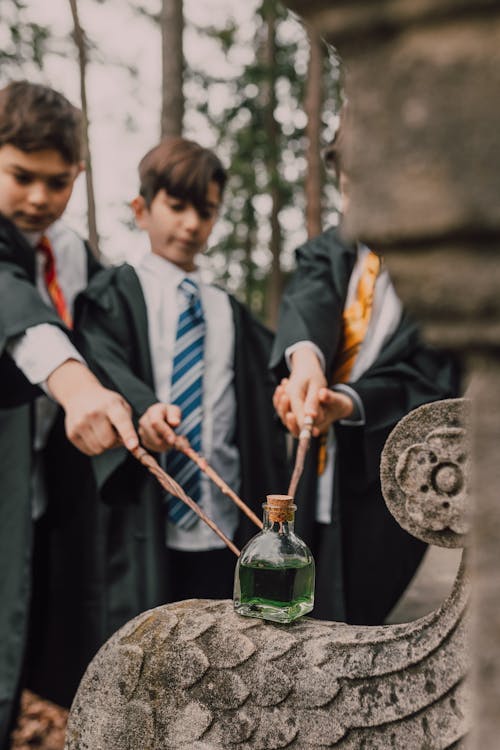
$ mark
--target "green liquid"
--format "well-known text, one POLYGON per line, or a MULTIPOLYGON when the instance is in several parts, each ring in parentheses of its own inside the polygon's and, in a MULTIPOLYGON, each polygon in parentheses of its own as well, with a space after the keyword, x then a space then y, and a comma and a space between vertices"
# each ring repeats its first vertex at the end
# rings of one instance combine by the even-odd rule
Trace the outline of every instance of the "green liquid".
POLYGON ((280 622, 290 622, 312 610, 314 603, 314 562, 291 561, 285 566, 272 566, 268 563, 240 564, 239 571, 240 596, 235 597, 235 608, 240 614, 280 622))

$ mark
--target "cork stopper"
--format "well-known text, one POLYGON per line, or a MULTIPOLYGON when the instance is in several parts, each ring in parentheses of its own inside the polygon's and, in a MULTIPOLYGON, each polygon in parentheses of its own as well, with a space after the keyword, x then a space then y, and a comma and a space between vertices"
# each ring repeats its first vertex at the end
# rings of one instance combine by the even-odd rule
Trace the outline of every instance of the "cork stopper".
POLYGON ((294 514, 296 507, 293 502, 293 497, 289 495, 280 495, 275 494, 271 495, 267 495, 266 498, 267 502, 265 506, 267 510, 270 523, 281 523, 293 520, 294 514))

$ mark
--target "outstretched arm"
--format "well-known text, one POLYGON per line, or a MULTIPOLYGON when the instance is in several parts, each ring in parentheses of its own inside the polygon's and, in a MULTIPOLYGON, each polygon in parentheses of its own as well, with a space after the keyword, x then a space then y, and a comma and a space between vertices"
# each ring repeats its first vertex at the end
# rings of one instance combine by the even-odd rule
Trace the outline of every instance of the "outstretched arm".
POLYGON ((66 414, 65 423, 67 437, 79 450, 88 455, 97 455, 110 448, 122 444, 129 450, 136 448, 139 442, 131 418, 131 409, 127 402, 116 392, 103 387, 86 365, 71 359, 65 361, 50 374, 47 380, 47 387, 54 398, 63 408, 66 414))
POLYGON ((283 295, 281 303, 279 320, 270 360, 270 367, 278 378, 289 376, 285 353, 299 342, 309 341, 323 356, 325 371, 329 373, 340 341, 342 313, 350 275, 356 256, 355 250, 349 246, 342 243, 338 233, 329 230, 296 250, 297 267, 283 295))
POLYGON ((66 430, 68 438, 75 446, 88 455, 98 454, 122 442, 129 449, 135 448, 139 442, 130 417, 130 408, 118 394, 103 387, 91 372, 63 329, 49 322, 45 322, 28 328, 22 333, 7 341, 3 362, 2 373, 10 371, 12 391, 7 397, 13 405, 34 399, 43 389, 63 407, 66 413, 66 430))

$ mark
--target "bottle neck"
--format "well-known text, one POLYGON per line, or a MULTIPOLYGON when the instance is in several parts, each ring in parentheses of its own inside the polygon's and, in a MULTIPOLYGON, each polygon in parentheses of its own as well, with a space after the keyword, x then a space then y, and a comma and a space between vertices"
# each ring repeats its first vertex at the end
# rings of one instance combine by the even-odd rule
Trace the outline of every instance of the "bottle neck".
POLYGON ((285 518, 281 513, 281 520, 277 520, 272 508, 271 510, 265 503, 263 506, 263 531, 270 531, 281 534, 288 534, 294 530, 294 526, 295 512, 292 510, 287 511, 285 518))

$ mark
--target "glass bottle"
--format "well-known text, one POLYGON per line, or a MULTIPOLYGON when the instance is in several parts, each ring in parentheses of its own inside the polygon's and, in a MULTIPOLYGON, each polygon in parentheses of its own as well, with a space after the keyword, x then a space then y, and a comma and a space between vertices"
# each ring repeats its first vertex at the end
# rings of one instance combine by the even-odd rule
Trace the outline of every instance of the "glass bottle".
POLYGON ((296 507, 293 503, 293 498, 285 495, 267 495, 267 503, 263 504, 263 529, 245 545, 238 560, 235 573, 234 596, 234 608, 241 615, 284 623, 292 621, 312 610, 314 602, 315 568, 314 560, 308 547, 294 532, 294 519, 296 507))

